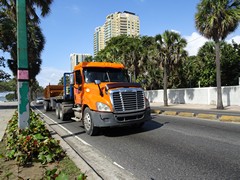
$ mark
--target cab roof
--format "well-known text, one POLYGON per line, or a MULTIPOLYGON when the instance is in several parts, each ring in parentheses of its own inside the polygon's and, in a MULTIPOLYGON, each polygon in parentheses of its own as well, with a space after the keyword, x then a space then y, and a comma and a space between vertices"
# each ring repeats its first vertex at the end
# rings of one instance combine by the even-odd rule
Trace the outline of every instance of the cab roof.
POLYGON ((92 67, 107 68, 119 68, 123 69, 124 68, 123 64, 119 63, 102 62, 101 62, 84 62, 80 63, 74 67, 74 70, 81 69, 79 68, 92 67))

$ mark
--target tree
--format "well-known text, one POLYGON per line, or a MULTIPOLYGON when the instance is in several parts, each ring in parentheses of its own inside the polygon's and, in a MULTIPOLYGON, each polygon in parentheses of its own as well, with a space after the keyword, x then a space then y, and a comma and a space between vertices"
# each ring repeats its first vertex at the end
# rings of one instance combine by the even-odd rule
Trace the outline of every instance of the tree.
POLYGON ((92 56, 88 56, 83 60, 86 62, 92 62, 93 61, 93 57, 92 56))
MULTIPOLYGON (((232 44, 227 44, 227 43, 223 41, 220 43, 221 55, 221 62, 220 62, 222 78, 222 84, 226 86, 227 85, 236 85, 238 82, 238 78, 240 74, 239 70, 240 68, 240 58, 237 51, 232 44)), ((216 86, 216 75, 215 56, 216 56, 215 51, 215 47, 214 42, 210 41, 212 42, 206 42, 199 50, 197 57, 199 61, 198 64, 199 74, 198 76, 200 82, 201 80, 201 85, 205 87, 210 86, 216 86)))
MULTIPOLYGON (((37 13, 36 9, 40 9, 40 15, 43 17, 47 16, 50 12, 50 5, 52 4, 53 0, 27 0, 26 3, 26 9, 27 21, 30 21, 38 24, 40 21, 40 19, 37 13)), ((10 18, 16 20, 16 0, 0 0, 0 6, 6 10, 10 18)))
POLYGON ((210 86, 216 86, 216 69, 214 63, 215 57, 215 49, 214 42, 210 41, 212 42, 206 42, 199 50, 197 55, 198 63, 198 67, 200 71, 198 78, 198 82, 199 80, 201 84, 201 86, 205 87, 210 86))
POLYGON ((31 91, 32 91, 31 95, 30 99, 31 97, 31 100, 33 100, 38 97, 43 96, 44 88, 41 86, 39 84, 36 80, 33 84, 32 82, 31 91))
POLYGON ((107 43, 106 47, 102 50, 95 56, 95 60, 100 61, 115 62, 119 62, 125 65, 133 76, 135 81, 136 80, 138 75, 139 75, 140 67, 142 64, 141 59, 142 61, 141 54, 143 50, 141 39, 140 37, 130 37, 126 35, 119 35, 121 36, 114 37, 110 39, 107 43))
POLYGON ((237 27, 239 23, 240 17, 240 0, 202 0, 197 6, 197 12, 195 15, 195 21, 196 27, 200 33, 207 38, 211 39, 215 42, 216 62, 216 66, 217 88, 217 109, 223 109, 222 96, 221 83, 221 79, 220 56, 220 41, 224 40, 227 36, 229 34, 234 31, 237 27))
MULTIPOLYGON (((27 0, 26 3, 27 28, 28 44, 28 60, 29 74, 30 80, 29 78, 30 92, 32 98, 31 86, 36 82, 36 75, 40 72, 42 60, 41 59, 41 53, 44 48, 45 39, 39 26, 40 20, 36 9, 40 9, 40 15, 43 17, 50 13, 50 6, 54 0, 40 0, 42 1, 34 0, 27 0)), ((12 58, 7 61, 8 65, 14 76, 18 75, 17 74, 17 28, 16 21, 17 23, 16 12, 16 0, 0 0, 0 49, 5 52, 9 52, 12 58)))
POLYGON ((4 81, 0 81, 0 92, 11 91, 16 91, 16 79, 11 79, 4 81))
POLYGON ((170 31, 166 31, 161 35, 156 35, 155 38, 157 52, 157 56, 156 56, 160 69, 162 66, 163 70, 163 74, 164 94, 164 106, 168 106, 167 90, 168 86, 168 81, 169 75, 171 70, 174 70, 174 67, 178 65, 178 63, 187 57, 187 54, 184 48, 187 44, 186 40, 179 35, 178 33, 170 31))
POLYGON ((233 44, 229 44, 225 42, 223 42, 220 44, 221 50, 221 68, 222 80, 222 84, 225 86, 238 85, 240 74, 240 70, 239 72, 240 66, 240 57, 237 49, 235 49, 233 44))
MULTIPOLYGON (((9 80, 10 78, 10 74, 7 73, 1 69, 0 70, 0 82, 3 81, 9 80)), ((5 64, 4 60, 6 60, 2 57, 0 57, 0 67, 4 67, 5 69, 5 64)))

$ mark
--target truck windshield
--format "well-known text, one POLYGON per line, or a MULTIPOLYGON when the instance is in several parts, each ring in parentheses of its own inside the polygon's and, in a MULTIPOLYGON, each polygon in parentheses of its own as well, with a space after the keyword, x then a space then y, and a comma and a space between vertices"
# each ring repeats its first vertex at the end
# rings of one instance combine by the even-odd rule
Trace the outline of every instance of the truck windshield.
POLYGON ((124 70, 123 69, 105 68, 85 68, 84 71, 84 78, 86 83, 91 83, 95 81, 96 80, 100 80, 102 82, 128 82, 128 79, 126 74, 124 70))

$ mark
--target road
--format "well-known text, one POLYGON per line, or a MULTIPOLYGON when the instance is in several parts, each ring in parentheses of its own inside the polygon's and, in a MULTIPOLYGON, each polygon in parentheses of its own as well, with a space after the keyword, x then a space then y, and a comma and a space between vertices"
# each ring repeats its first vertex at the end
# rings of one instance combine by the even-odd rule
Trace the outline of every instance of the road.
MULTIPOLYGON (((63 122, 55 118, 55 112, 49 112, 45 114, 47 116, 68 130, 74 137, 78 137, 83 142, 89 145, 93 149, 98 152, 113 164, 133 174, 137 179, 144 180, 149 179, 153 180, 162 179, 240 179, 240 124, 228 123, 190 118, 156 115, 153 114, 153 119, 145 124, 141 130, 126 128, 114 128, 105 130, 98 136, 91 137, 85 134, 80 122, 71 121, 63 122)), ((77 143, 72 143, 75 148, 78 152, 77 143)), ((68 136, 62 136, 66 141, 68 136)))

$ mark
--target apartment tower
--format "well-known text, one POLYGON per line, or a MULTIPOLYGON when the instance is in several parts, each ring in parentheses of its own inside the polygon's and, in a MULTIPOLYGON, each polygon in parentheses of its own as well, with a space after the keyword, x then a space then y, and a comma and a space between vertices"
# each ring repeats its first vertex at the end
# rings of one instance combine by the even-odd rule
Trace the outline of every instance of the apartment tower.
POLYGON ((73 53, 71 54, 70 55, 71 67, 71 71, 73 71, 75 66, 81 62, 84 62, 85 58, 92 55, 88 54, 81 54, 73 53))
POLYGON ((110 40, 113 37, 120 36, 118 35, 138 36, 140 35, 140 24, 139 17, 134 13, 126 11, 122 12, 116 12, 108 15, 104 24, 104 25, 95 29, 94 38, 94 55, 96 55, 98 51, 102 49, 106 46, 106 42, 110 40))

